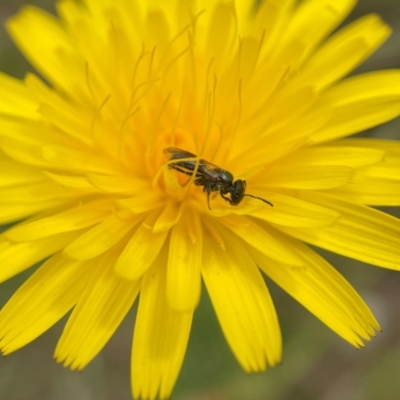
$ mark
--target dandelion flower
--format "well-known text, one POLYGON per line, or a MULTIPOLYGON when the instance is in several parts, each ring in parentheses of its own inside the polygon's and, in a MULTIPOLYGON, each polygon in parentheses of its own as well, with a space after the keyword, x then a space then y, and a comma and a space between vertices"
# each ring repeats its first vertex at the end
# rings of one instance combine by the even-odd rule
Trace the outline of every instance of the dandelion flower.
POLYGON ((262 274, 267 275, 342 338, 358 348, 380 328, 371 311, 346 280, 307 243, 374 265, 396 270, 400 268, 400 221, 368 206, 395 206, 400 204, 400 143, 346 137, 394 118, 400 114, 400 70, 379 71, 351 77, 345 77, 384 42, 391 30, 375 14, 366 16, 333 33, 354 6, 354 0, 265 0, 256 8, 253 1, 199 0, 146 1, 134 0, 61 0, 57 6, 58 18, 28 5, 6 25, 16 43, 41 76, 30 74, 22 81, 0 74, 0 204, 0 223, 15 223, 0 236, 1 278, 2 282, 41 261, 46 260, 17 291, 0 313, 0 347, 6 355, 31 342, 72 310, 54 353, 56 360, 73 369, 83 369, 106 344, 140 294, 132 348, 132 392, 135 399, 169 398, 181 367, 203 281, 226 339, 241 367, 248 372, 262 371, 281 361, 281 337, 277 316, 262 274), (171 167, 163 151, 172 146, 194 154, 196 169, 201 158, 246 181, 246 193, 270 201, 274 206, 247 196, 235 207, 215 191, 210 194, 210 210, 202 187, 194 184, 193 177, 171 167))

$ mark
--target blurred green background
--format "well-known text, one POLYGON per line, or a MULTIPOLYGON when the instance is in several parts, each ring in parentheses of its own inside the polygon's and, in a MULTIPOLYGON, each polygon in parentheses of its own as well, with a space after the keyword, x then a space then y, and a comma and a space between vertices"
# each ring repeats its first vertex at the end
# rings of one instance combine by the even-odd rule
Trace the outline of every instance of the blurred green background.
MULTIPOLYGON (((204 290, 201 304, 196 313, 187 355, 172 398, 178 400, 393 400, 400 399, 400 273, 373 267, 326 252, 321 253, 350 281, 370 306, 381 325, 383 331, 362 350, 357 351, 337 336, 272 283, 268 282, 280 319, 284 343, 283 364, 262 374, 247 375, 240 369, 223 338, 209 301, 204 290)), ((0 400, 130 400, 130 353, 135 310, 132 310, 117 332, 104 349, 83 372, 72 372, 60 366, 53 360, 52 355, 65 320, 28 346, 5 358, 0 358, 0 400)), ((394 33, 387 43, 355 72, 364 72, 377 69, 400 68, 400 0, 360 0, 357 7, 346 22, 370 12, 377 12, 392 26, 394 33)), ((0 27, 0 71, 22 78, 31 68, 9 39, 4 29, 0 27)), ((33 4, 54 12, 54 2, 49 0, 26 1, 22 0, 0 0, 0 19, 1 25, 24 4, 33 4)), ((400 139, 400 118, 385 125, 365 132, 364 136, 400 139)), ((32 271, 28 271, 1 285, 0 290, 0 305, 4 304, 16 289, 32 271)), ((387 208, 386 211, 400 217, 399 209, 387 208)))

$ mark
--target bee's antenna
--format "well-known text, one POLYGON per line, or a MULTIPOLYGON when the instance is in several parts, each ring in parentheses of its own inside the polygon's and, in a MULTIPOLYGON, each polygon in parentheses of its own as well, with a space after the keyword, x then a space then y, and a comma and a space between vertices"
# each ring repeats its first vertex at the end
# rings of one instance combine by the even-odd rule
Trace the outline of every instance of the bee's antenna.
POLYGON ((264 199, 259 197, 254 196, 250 194, 244 194, 244 196, 246 196, 261 200, 262 201, 273 207, 273 204, 267 200, 264 199))

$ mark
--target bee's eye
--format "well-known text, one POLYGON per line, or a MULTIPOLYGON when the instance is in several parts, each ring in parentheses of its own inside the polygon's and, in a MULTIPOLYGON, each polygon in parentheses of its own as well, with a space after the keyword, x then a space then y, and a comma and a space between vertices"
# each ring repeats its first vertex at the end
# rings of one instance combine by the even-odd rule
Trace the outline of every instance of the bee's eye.
POLYGON ((244 196, 246 187, 246 182, 242 180, 238 180, 233 183, 233 188, 231 191, 231 204, 234 205, 238 205, 242 200, 244 196))

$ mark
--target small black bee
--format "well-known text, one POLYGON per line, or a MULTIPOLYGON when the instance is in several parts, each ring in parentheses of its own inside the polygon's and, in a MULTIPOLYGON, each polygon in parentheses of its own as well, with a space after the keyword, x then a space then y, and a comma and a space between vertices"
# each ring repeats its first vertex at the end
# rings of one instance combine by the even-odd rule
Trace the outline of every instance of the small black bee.
POLYGON ((203 192, 207 192, 207 200, 209 209, 211 210, 210 203, 210 192, 219 191, 222 198, 234 206, 238 205, 246 195, 247 196, 258 199, 272 206, 272 203, 262 198, 254 196, 250 194, 245 194, 246 186, 246 181, 239 179, 234 181, 234 176, 229 172, 203 159, 196 160, 197 156, 187 151, 173 147, 164 148, 164 153, 170 162, 169 167, 190 176, 196 171, 194 182, 195 186, 203 186, 203 192), (194 159, 190 160, 179 161, 182 159, 194 159), (225 196, 230 193, 230 197, 225 196))

